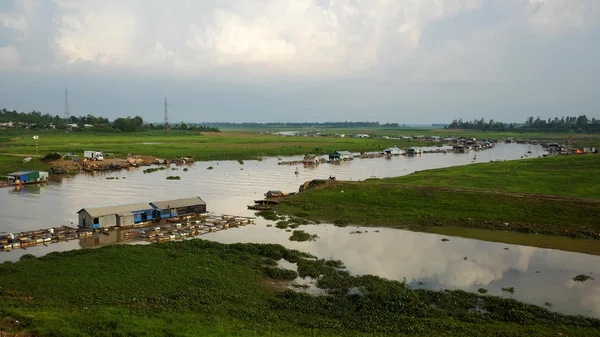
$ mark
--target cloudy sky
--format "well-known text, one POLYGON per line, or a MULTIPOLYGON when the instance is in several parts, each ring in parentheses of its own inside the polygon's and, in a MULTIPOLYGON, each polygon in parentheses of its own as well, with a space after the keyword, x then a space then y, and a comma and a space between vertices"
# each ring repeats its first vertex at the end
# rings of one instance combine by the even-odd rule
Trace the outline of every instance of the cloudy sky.
POLYGON ((161 121, 164 96, 169 97, 171 121, 323 121, 360 120, 407 123, 444 123, 453 119, 492 118, 505 121, 523 121, 529 115, 547 117, 582 114, 599 118, 600 114, 600 41, 600 0, 0 0, 0 107, 25 111, 37 110, 63 115, 64 87, 68 87, 71 113, 76 115, 93 114, 112 118, 137 114, 150 121, 161 121))

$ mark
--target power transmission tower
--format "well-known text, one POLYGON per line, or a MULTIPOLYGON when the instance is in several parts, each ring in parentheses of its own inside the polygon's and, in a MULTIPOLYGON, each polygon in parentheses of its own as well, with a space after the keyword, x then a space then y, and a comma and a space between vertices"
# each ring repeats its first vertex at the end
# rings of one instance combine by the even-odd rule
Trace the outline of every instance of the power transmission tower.
POLYGON ((170 130, 170 127, 168 119, 168 108, 167 97, 165 97, 164 108, 164 131, 166 132, 170 130))
POLYGON ((64 118, 67 124, 70 116, 69 108, 68 95, 67 87, 65 87, 65 94, 64 111, 64 118))

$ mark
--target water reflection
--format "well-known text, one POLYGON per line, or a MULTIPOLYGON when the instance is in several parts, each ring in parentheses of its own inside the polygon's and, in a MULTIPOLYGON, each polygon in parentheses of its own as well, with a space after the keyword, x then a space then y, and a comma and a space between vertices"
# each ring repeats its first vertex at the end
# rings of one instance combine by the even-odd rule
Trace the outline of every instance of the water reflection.
MULTIPOLYGON (((291 248, 309 252, 321 258, 338 259, 344 261, 349 271, 355 274, 372 274, 394 280, 406 280, 413 288, 423 287, 433 289, 459 289, 475 292, 480 288, 486 288, 491 295, 510 297, 542 306, 547 302, 552 304, 551 310, 572 314, 580 314, 600 317, 600 280, 590 280, 584 283, 575 282, 571 279, 578 274, 600 275, 600 257, 596 256, 545 249, 451 237, 449 242, 441 242, 444 236, 384 228, 363 228, 349 227, 341 228, 331 225, 303 226, 305 231, 319 235, 319 239, 313 242, 289 242, 290 233, 274 228, 241 228, 235 231, 214 233, 209 239, 225 243, 243 242, 280 243, 291 248), (514 296, 501 291, 502 287, 515 287, 514 296), (363 234, 350 234, 359 230, 363 234)), ((268 221, 258 221, 257 227, 264 226, 268 221)))

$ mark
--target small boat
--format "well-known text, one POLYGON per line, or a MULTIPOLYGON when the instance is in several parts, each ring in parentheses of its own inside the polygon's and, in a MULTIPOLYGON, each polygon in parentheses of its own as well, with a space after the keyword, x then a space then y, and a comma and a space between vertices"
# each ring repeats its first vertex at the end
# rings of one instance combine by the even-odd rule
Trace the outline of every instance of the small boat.
POLYGON ((247 208, 251 210, 270 210, 271 208, 270 206, 266 205, 260 205, 256 204, 258 205, 248 205, 247 208))
POLYGON ((263 200, 255 200, 254 203, 260 205, 279 204, 279 202, 275 200, 272 200, 267 199, 263 200))
POLYGON ((295 175, 298 175, 299 173, 298 168, 296 168, 295 173, 295 175))
POLYGON ((265 193, 265 197, 282 197, 292 195, 296 194, 294 192, 290 193, 285 193, 279 190, 271 190, 265 193))

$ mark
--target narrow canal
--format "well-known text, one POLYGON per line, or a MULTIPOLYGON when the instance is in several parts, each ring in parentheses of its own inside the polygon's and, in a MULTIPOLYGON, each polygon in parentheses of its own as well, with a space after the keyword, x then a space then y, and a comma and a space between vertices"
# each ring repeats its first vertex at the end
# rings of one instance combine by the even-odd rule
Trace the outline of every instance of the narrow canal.
MULTIPOLYGON (((350 272, 358 274, 372 274, 396 280, 406 280, 411 286, 435 289, 460 289, 475 292, 480 288, 486 288, 490 294, 509 297, 547 307, 564 313, 589 315, 600 317, 600 280, 593 279, 581 284, 572 280, 577 274, 600 275, 600 257, 591 255, 457 238, 442 243, 443 236, 382 228, 337 227, 330 225, 305 226, 301 229, 319 236, 316 241, 299 243, 288 241, 290 233, 267 225, 273 222, 258 218, 256 225, 209 234, 201 238, 227 243, 239 242, 279 243, 291 248, 309 252, 323 258, 339 259, 345 262, 350 272), (501 290, 514 287, 514 295, 501 290)), ((11 232, 76 224, 76 211, 85 207, 199 196, 207 202, 209 210, 214 213, 254 216, 245 206, 262 197, 265 190, 276 189, 292 192, 307 180, 336 176, 339 180, 361 180, 371 177, 385 177, 405 175, 418 170, 454 166, 501 159, 519 159, 524 156, 537 157, 544 151, 538 145, 498 144, 494 149, 466 154, 426 154, 414 157, 402 157, 391 159, 362 159, 336 165, 325 164, 314 167, 297 166, 299 174, 295 175, 296 166, 278 165, 279 160, 274 158, 258 161, 246 161, 243 165, 235 161, 199 162, 189 166, 186 173, 182 167, 146 174, 140 169, 107 173, 83 174, 52 181, 44 186, 28 186, 18 191, 11 189, 1 189, 0 231, 11 232), (170 175, 179 175, 182 180, 174 181, 164 179, 170 175)), ((91 247, 118 241, 119 236, 116 232, 99 240, 88 239, 20 249, 9 252, 0 252, 0 261, 9 260, 16 261, 24 254, 42 255, 51 251, 91 247)), ((300 157, 286 157, 281 160, 296 160, 300 157)))

